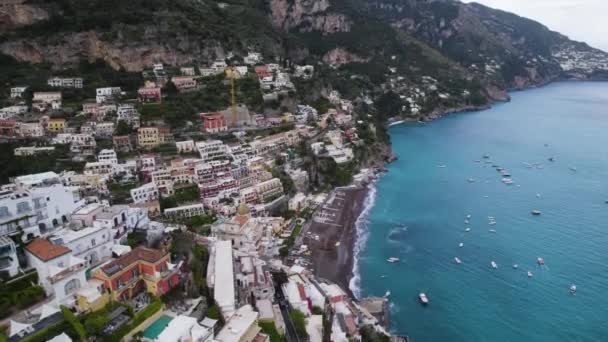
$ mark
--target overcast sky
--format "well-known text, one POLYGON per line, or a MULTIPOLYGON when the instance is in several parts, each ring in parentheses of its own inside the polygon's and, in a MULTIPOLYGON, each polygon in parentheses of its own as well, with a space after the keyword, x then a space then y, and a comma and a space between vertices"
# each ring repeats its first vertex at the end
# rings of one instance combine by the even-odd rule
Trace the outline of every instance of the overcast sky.
MULTIPOLYGON (((591 46, 608 51, 608 0, 475 0, 475 2, 481 3, 487 6, 504 10, 541 22, 552 30, 560 32, 575 40, 587 42, 591 46)), ((470 0, 463 0, 466 2, 474 2, 470 0)))

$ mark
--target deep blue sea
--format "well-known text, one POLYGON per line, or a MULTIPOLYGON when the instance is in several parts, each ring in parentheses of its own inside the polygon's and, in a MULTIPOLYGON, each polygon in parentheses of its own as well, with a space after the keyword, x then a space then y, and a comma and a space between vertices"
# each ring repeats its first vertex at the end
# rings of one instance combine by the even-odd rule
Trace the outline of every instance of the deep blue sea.
POLYGON ((608 341, 608 203, 608 109, 608 83, 558 83, 538 89, 513 93, 511 102, 498 105, 487 111, 451 115, 431 123, 397 125, 390 129, 393 150, 400 157, 380 179, 368 202, 372 204, 359 223, 362 240, 358 266, 359 280, 354 285, 362 296, 381 296, 390 291, 391 331, 409 335, 413 342, 432 341, 528 341, 532 342, 579 341, 608 341), (505 168, 512 175, 513 185, 504 184, 495 166, 505 168), (431 301, 427 307, 420 306, 417 295, 424 291, 431 301), (574 296, 569 293, 570 284, 576 284, 578 290, 574 296), (545 259, 545 267, 539 267, 536 262, 539 256, 545 259), (389 257, 400 257, 399 263, 387 263, 389 257), (530 215, 534 209, 543 211, 541 216, 530 215), (496 225, 489 225, 488 216, 495 217, 496 225), (492 259, 498 264, 498 270, 490 267, 492 259), (454 257, 460 258, 463 264, 455 264, 454 257), (469 224, 465 224, 466 215, 471 215, 469 224), (527 271, 533 272, 533 278, 527 277, 527 271))

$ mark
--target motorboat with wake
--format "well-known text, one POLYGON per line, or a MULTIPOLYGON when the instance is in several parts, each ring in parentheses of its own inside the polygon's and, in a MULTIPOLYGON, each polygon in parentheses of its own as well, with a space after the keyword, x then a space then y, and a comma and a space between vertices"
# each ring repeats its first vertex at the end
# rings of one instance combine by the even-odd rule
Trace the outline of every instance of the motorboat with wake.
POLYGON ((419 300, 422 305, 427 305, 429 302, 429 300, 425 293, 420 293, 418 297, 419 297, 419 300))

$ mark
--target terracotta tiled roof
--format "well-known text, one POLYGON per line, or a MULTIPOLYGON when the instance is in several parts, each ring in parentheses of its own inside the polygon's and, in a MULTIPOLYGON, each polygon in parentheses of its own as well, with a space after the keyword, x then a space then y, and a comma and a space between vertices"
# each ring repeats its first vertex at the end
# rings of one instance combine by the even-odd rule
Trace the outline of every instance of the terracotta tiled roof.
POLYGON ((58 257, 71 252, 70 249, 62 245, 57 245, 53 244, 47 240, 39 238, 37 238, 27 245, 25 249, 32 254, 42 261, 46 261, 51 260, 58 257))
POLYGON ((134 263, 138 261, 145 261, 151 263, 155 263, 161 259, 167 254, 160 250, 143 247, 139 246, 130 252, 109 263, 101 268, 106 275, 110 276, 134 263))

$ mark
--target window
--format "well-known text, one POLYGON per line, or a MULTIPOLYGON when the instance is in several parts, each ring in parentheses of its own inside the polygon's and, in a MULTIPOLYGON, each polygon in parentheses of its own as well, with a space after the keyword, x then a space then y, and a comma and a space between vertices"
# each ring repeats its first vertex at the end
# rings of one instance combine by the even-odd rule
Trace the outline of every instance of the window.
POLYGON ((29 203, 30 202, 19 202, 21 203, 17 203, 17 212, 20 213, 26 212, 31 210, 29 203))
POLYGON ((72 279, 66 283, 64 289, 66 294, 71 294, 73 293, 80 288, 80 281, 77 279, 72 279))
POLYGON ((92 246, 96 246, 96 242, 95 239, 92 239, 91 242, 92 246))
POLYGON ((10 215, 10 211, 9 213, 8 207, 4 206, 2 207, 0 207, 0 217, 5 217, 10 215))
POLYGON ((132 277, 135 278, 139 276, 139 270, 136 268, 132 270, 132 277))

